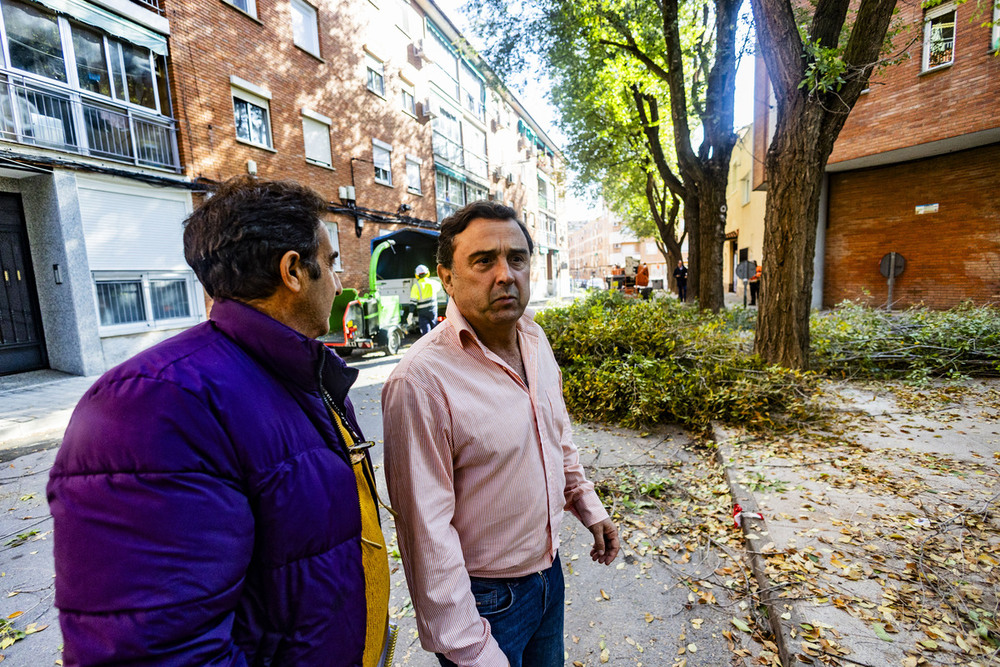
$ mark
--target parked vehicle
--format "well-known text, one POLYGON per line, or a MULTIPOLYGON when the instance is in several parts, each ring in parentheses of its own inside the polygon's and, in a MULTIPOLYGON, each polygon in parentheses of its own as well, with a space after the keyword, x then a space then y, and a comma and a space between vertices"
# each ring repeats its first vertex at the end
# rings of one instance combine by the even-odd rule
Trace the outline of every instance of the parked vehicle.
POLYGON ((387 239, 374 246, 369 271, 369 287, 367 292, 359 297, 356 289, 346 289, 335 299, 330 316, 330 333, 318 339, 343 356, 348 356, 355 349, 371 349, 382 348, 390 355, 395 355, 401 346, 405 331, 401 324, 400 299, 394 294, 384 294, 380 292, 376 278, 376 269, 381 255, 395 245, 395 240, 387 239))
POLYGON ((421 264, 430 268, 430 281, 437 283, 438 305, 438 320, 443 319, 447 304, 447 296, 436 274, 436 259, 439 233, 433 230, 415 229, 404 229, 382 235, 372 240, 373 256, 373 264, 375 271, 375 286, 381 295, 397 297, 400 306, 402 321, 401 325, 407 333, 416 333, 417 327, 416 316, 410 310, 410 290, 415 280, 414 269, 421 264), (376 257, 374 251, 380 243, 392 240, 394 244, 392 252, 382 253, 376 257))

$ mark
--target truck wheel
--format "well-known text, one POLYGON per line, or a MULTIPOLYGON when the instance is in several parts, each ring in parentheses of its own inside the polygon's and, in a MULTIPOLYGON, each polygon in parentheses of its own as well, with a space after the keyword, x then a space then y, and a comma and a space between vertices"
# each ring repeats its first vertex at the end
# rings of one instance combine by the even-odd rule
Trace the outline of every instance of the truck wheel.
POLYGON ((393 328, 388 332, 386 348, 388 355, 395 355, 399 350, 402 337, 399 328, 393 328))

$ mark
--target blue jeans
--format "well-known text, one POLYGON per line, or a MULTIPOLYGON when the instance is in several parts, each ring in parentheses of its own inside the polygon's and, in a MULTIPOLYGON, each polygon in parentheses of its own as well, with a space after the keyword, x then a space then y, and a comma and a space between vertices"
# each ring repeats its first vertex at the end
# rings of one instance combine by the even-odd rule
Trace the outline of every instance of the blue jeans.
MULTIPOLYGON (((480 616, 490 623, 492 635, 513 667, 561 667, 564 663, 564 643, 563 628, 565 587, 558 553, 551 567, 541 572, 523 577, 507 579, 471 578, 471 587, 480 616)), ((442 667, 455 667, 453 663, 440 654, 436 654, 442 667)))
POLYGON ((436 306, 432 309, 424 309, 417 311, 418 319, 418 326, 421 337, 422 336, 430 332, 436 324, 437 316, 436 306))

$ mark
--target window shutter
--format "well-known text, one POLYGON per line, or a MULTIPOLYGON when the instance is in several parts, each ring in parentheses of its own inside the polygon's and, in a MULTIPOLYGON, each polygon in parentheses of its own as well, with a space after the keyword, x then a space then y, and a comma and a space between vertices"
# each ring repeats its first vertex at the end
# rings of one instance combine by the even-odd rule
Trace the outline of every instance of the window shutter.
POLYGON ((111 271, 190 270, 183 255, 183 221, 192 209, 189 193, 126 187, 78 178, 78 192, 88 260, 92 271, 111 271))

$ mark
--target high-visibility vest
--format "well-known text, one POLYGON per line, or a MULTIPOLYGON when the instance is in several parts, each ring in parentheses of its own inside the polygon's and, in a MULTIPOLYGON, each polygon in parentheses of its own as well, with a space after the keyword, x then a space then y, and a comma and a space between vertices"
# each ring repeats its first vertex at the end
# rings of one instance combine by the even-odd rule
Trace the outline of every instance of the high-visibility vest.
POLYGON ((410 298, 411 303, 415 304, 417 310, 436 308, 436 299, 435 286, 426 278, 418 278, 411 287, 410 298))

